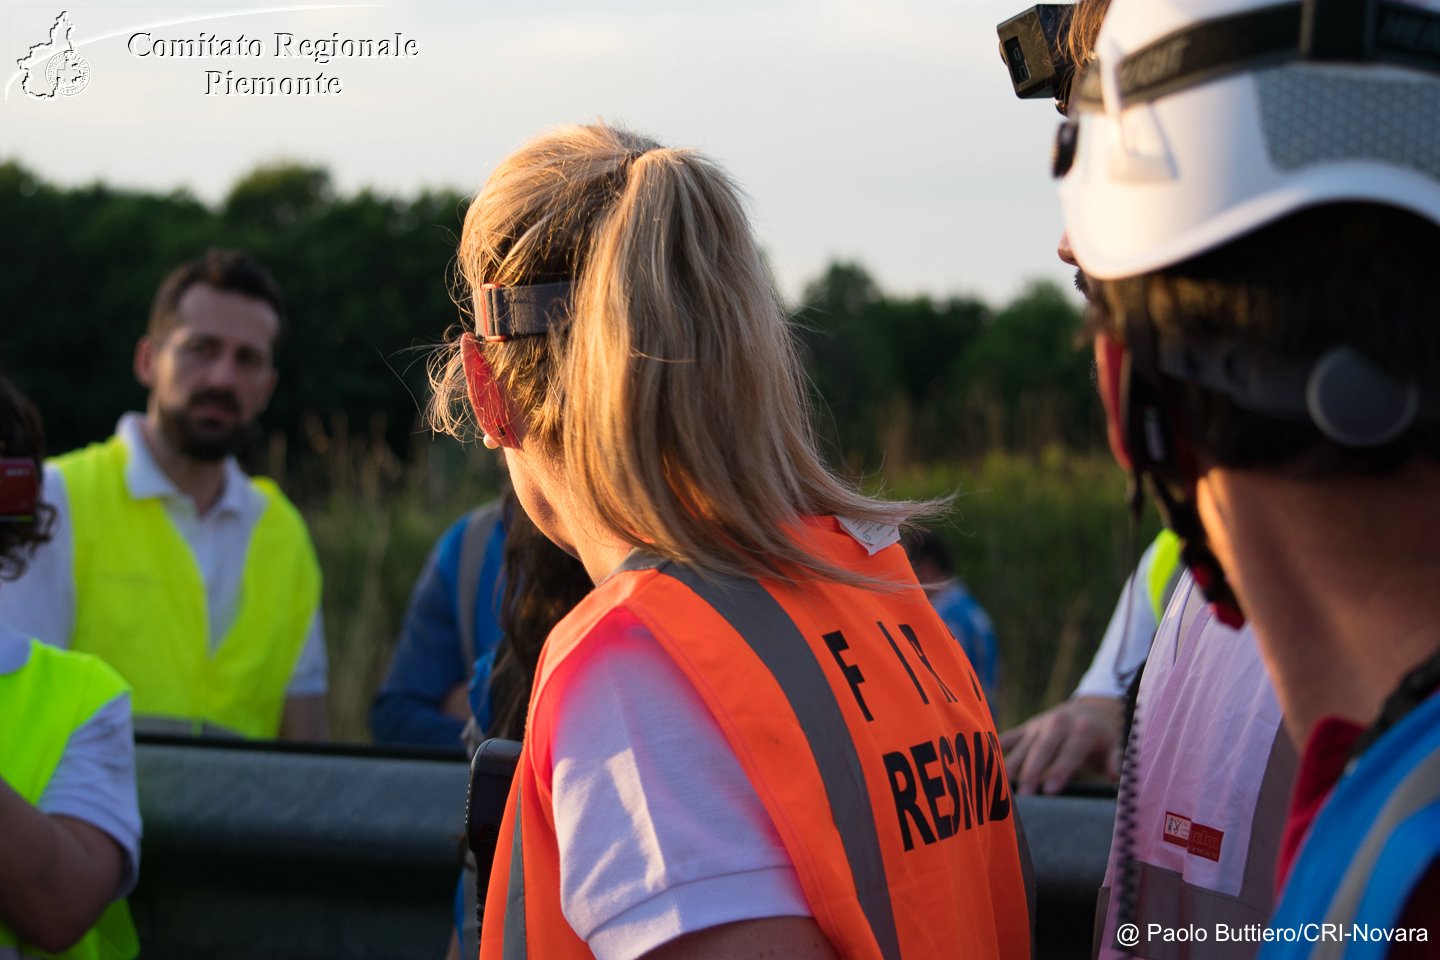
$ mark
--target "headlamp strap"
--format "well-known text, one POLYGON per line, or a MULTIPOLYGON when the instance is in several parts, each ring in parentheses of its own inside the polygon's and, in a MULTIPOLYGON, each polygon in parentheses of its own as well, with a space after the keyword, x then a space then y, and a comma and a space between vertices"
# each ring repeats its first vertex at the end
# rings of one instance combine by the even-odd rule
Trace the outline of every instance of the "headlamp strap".
POLYGON ((1300 361, 1276 357, 1260 357, 1238 344, 1190 345, 1168 337, 1159 343, 1156 360, 1159 371, 1177 381, 1192 383, 1225 396, 1242 409, 1290 422, 1311 423, 1332 441, 1351 448, 1374 448, 1391 442, 1402 436, 1414 423, 1440 420, 1440 392, 1396 379, 1360 353, 1345 345, 1334 346, 1316 359, 1300 361))
POLYGON ((1166 95, 1230 75, 1301 60, 1328 62, 1383 62, 1440 74, 1440 15, 1396 0, 1303 0, 1240 14, 1208 20, 1174 32, 1151 43, 1123 59, 1118 70, 1119 90, 1123 106, 1150 102, 1166 95))
POLYGON ((1375 34, 1378 4, 1373 2, 1313 2, 1302 3, 1300 41, 1301 57, 1317 60, 1361 61, 1371 58, 1375 49, 1375 34))
POLYGON ((479 314, 479 337, 486 342, 501 342, 517 337, 545 335, 550 328, 569 320, 572 282, 564 281, 509 287, 489 282, 482 285, 478 299, 479 314))

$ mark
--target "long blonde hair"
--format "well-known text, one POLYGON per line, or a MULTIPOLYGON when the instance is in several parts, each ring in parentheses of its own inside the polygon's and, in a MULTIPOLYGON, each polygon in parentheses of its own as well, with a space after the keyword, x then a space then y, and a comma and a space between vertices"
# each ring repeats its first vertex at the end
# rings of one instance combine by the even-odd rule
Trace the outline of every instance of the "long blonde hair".
MULTIPOLYGON (((486 281, 512 286, 572 278, 571 321, 546 335, 484 345, 487 359, 541 454, 557 457, 579 502, 633 546, 716 573, 864 581, 807 553, 787 535, 787 526, 804 515, 832 515, 895 524, 937 511, 938 503, 886 502, 863 495, 824 466, 809 419, 808 386, 793 334, 761 258, 735 184, 713 163, 691 150, 670 149, 633 133, 600 124, 562 128, 533 139, 499 165, 468 208, 458 253, 459 274, 470 292, 486 281)), ((432 367, 432 424, 441 431, 461 432, 469 415, 457 346, 451 341, 432 367)))

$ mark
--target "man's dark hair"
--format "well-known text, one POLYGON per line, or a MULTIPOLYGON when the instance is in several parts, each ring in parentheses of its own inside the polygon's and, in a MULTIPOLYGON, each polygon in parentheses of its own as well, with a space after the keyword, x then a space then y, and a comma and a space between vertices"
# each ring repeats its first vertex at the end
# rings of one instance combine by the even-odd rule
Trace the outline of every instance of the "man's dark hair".
MULTIPOLYGON (((1311 362, 1334 346, 1347 345, 1381 368, 1393 380, 1412 383, 1433 391, 1440 386, 1440 286, 1434 273, 1440 258, 1440 226, 1406 211, 1371 203, 1337 203, 1306 209, 1196 258, 1147 275, 1112 281, 1092 280, 1094 301, 1088 323, 1095 332, 1107 332, 1123 341, 1137 332, 1200 347, 1231 344, 1250 354, 1311 362)), ((1239 407, 1227 397, 1206 388, 1161 377, 1179 426, 1198 449, 1219 465, 1232 468, 1265 467, 1310 477, 1388 472, 1419 456, 1440 460, 1440 425, 1433 419, 1418 421, 1396 441, 1369 449, 1346 448, 1327 438, 1313 424, 1284 421, 1239 407)))
POLYGON ((283 296, 278 285, 269 271, 245 251, 210 249, 199 257, 175 267, 161 282, 152 305, 147 332, 152 339, 163 340, 179 323, 179 303, 186 291, 197 284, 207 285, 219 291, 239 294, 263 301, 273 308, 278 318, 284 319, 283 296))
MULTIPOLYGON (((33 459, 39 470, 45 453, 45 443, 43 425, 39 412, 31 402, 4 373, 0 370, 0 457, 33 459)), ((37 504, 35 519, 26 521, 0 520, 0 581, 11 581, 22 575, 35 548, 50 539, 54 509, 47 504, 37 504)))

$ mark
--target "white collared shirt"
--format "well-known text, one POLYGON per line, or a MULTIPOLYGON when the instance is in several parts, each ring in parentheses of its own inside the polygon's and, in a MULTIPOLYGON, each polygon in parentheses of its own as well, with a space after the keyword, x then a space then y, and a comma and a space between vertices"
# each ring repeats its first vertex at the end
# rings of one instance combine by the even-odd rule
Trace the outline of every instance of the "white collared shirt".
MULTIPOLYGON (((167 514, 192 551, 205 586, 209 627, 209 647, 212 653, 231 628, 236 615, 248 541, 265 506, 264 496, 253 488, 233 457, 225 461, 225 483, 220 499, 202 517, 191 498, 181 492, 157 464, 141 431, 144 415, 129 412, 120 418, 116 431, 128 452, 125 474, 126 489, 134 500, 160 497, 167 514)), ((43 498, 56 509, 52 540, 38 549, 21 579, 0 586, 0 621, 21 633, 60 647, 69 647, 75 620, 74 541, 68 514, 68 497, 59 468, 45 464, 43 498)), ((321 614, 318 606, 287 691, 290 696, 322 695, 327 691, 327 665, 321 614)))

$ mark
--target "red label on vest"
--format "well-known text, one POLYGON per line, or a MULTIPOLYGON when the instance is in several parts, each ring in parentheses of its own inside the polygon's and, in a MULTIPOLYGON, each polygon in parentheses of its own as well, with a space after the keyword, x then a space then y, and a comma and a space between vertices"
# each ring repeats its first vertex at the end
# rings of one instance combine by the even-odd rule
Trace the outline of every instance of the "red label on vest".
POLYGON ((1164 820, 1164 826, 1163 841, 1169 843, 1188 848, 1192 825, 1191 819, 1167 811, 1164 820))
POLYGON ((1220 851, 1223 838, 1223 831, 1199 824, 1192 824, 1189 837, 1188 852, 1216 862, 1220 860, 1220 851))
POLYGON ((1220 830, 1193 822, 1190 818, 1167 811, 1164 818, 1162 841, 1185 848, 1188 853, 1203 857, 1212 861, 1218 862, 1224 834, 1220 830))

